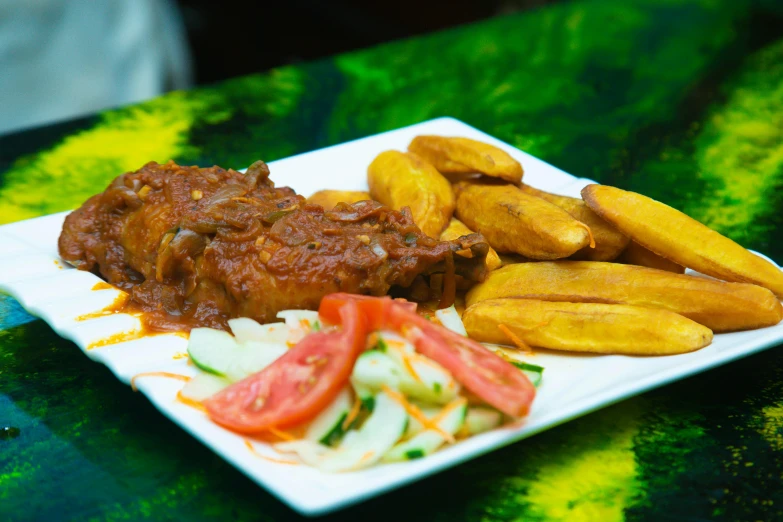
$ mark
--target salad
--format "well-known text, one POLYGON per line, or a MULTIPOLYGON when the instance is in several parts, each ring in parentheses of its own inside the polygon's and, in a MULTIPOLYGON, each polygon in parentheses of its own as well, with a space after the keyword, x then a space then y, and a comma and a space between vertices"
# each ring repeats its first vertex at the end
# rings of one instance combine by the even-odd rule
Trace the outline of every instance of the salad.
POLYGON ((383 297, 368 297, 345 294, 330 294, 323 299, 318 311, 288 310, 278 314, 284 322, 262 325, 246 317, 228 321, 233 334, 210 328, 193 328, 188 345, 189 358, 202 371, 185 385, 179 396, 201 404, 214 422, 243 435, 276 435, 280 441, 272 443, 276 452, 294 455, 302 462, 328 472, 352 471, 382 462, 396 462, 424 457, 446 445, 527 415, 544 368, 511 360, 468 338, 454 307, 436 311, 434 321, 417 314, 415 303, 383 297))

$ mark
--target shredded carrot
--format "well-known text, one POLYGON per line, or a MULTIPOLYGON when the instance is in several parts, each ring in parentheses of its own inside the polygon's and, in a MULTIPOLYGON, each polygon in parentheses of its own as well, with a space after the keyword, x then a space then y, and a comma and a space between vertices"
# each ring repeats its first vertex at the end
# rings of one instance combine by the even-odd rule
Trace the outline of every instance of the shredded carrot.
POLYGON ((448 443, 454 443, 455 441, 454 437, 434 423, 424 415, 418 407, 412 404, 401 394, 393 390, 384 384, 381 388, 388 396, 403 407, 409 415, 421 423, 425 430, 433 430, 443 437, 448 443))
POLYGON ((528 352, 532 352, 532 350, 529 345, 528 345, 504 324, 498 324, 498 328, 504 333, 515 346, 521 350, 528 352))
POLYGON ((361 464, 372 458, 375 453, 374 451, 368 451, 363 455, 357 463, 357 464, 361 464))
POLYGON ((271 427, 266 430, 273 435, 283 440, 290 441, 297 440, 297 437, 285 431, 272 427, 271 427))
MULTIPOLYGON (((467 403, 467 399, 463 397, 459 397, 452 401, 443 408, 431 421, 436 424, 443 420, 448 414, 456 408, 463 406, 467 403)), ((446 440, 451 443, 455 442, 453 436, 450 441, 446 440)))
POLYGON ((264 455, 258 452, 255 448, 250 440, 244 438, 244 442, 249 451, 255 456, 275 463, 293 465, 299 465, 300 463, 296 461, 288 460, 278 459, 264 455))
POLYGON ((406 343, 402 341, 399 341, 394 339, 390 339, 385 341, 387 345, 388 346, 396 349, 400 349, 400 350, 404 349, 406 343))
POLYGON ((300 326, 301 326, 306 329, 310 329, 311 327, 311 325, 308 319, 305 318, 300 320, 300 326))
POLYGON ((589 226, 580 222, 579 224, 585 228, 588 233, 590 242, 589 243, 590 248, 595 248, 596 244, 591 230, 589 226))
POLYGON ((186 397, 182 394, 180 389, 177 394, 176 399, 180 402, 188 406, 190 406, 203 412, 206 413, 207 411, 203 404, 199 401, 186 397))
POLYGON ((421 383, 423 381, 413 367, 408 356, 403 351, 401 354, 403 363, 406 369, 412 376, 416 381, 421 383))
POLYGON ((357 395, 351 409, 343 422, 341 427, 343 431, 347 430, 360 413, 362 402, 357 395))
POLYGON ((135 384, 136 379, 140 377, 146 377, 150 376, 171 378, 187 382, 191 380, 191 377, 179 374, 172 373, 168 372, 145 372, 134 375, 131 380, 131 387, 133 391, 137 391, 137 388, 135 384))

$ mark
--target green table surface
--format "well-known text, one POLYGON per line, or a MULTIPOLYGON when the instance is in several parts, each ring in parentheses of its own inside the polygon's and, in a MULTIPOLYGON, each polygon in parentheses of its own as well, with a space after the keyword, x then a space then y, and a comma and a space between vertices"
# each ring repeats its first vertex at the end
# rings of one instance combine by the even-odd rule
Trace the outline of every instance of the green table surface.
MULTIPOLYGON (((673 205, 745 245, 783 262, 783 4, 778 1, 661 0, 601 0, 563 3, 319 61, 237 79, 70 122, 0 137, 0 224, 74 208, 118 174, 153 160, 241 168, 260 158, 268 161, 441 116, 454 116, 574 174, 644 193, 673 205)), ((783 520, 783 350, 774 349, 623 402, 412 485, 325 518, 329 520, 459 521, 556 520, 783 520)), ((203 520, 292 520, 297 515, 158 413, 144 397, 117 381, 106 367, 90 362, 73 344, 58 337, 46 324, 26 314, 14 300, 0 295, 0 429, 0 464, 0 519, 136 520, 141 518, 203 520)))

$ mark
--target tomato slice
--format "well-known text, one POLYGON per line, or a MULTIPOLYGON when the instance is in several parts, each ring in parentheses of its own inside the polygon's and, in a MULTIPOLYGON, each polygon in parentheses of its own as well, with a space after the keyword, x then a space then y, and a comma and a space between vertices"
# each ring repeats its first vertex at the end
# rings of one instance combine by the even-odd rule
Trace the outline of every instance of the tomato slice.
POLYGON ((475 341, 457 334, 418 315, 409 307, 387 298, 374 298, 344 294, 333 294, 323 298, 319 312, 325 319, 336 323, 339 319, 334 312, 343 304, 352 301, 356 302, 371 329, 388 328, 400 333, 412 343, 418 352, 438 363, 451 373, 456 380, 488 404, 509 415, 519 417, 527 414, 535 396, 535 388, 523 372, 475 341))
POLYGON ((390 297, 376 297, 343 293, 334 293, 326 296, 322 299, 319 309, 319 315, 327 322, 333 324, 340 324, 339 310, 346 302, 354 302, 358 304, 370 330, 378 330, 388 326, 388 312, 392 304, 396 305, 411 312, 415 312, 417 308, 417 303, 401 300, 394 300, 390 297))
POLYGON ((346 302, 339 308, 338 315, 342 328, 339 332, 319 332, 308 335, 289 351, 263 370, 226 388, 203 403, 212 420, 237 432, 248 434, 260 433, 272 428, 284 428, 310 420, 323 410, 336 396, 348 380, 356 359, 363 349, 368 331, 366 323, 355 302, 346 302))
POLYGON ((475 341, 455 333, 420 316, 414 316, 416 321, 406 313, 393 310, 391 314, 395 323, 403 324, 400 333, 412 343, 418 352, 436 362, 448 370, 457 381, 489 405, 510 416, 519 417, 526 415, 534 399, 536 391, 534 386, 523 372, 475 341))

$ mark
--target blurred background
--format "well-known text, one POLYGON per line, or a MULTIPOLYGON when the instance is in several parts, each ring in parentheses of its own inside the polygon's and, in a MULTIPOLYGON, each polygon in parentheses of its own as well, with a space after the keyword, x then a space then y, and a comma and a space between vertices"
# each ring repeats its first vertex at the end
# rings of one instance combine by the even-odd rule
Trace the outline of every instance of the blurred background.
POLYGON ((359 0, 288 0, 281 2, 229 0, 0 0, 0 134, 88 114, 103 109, 144 100, 174 89, 185 89, 279 66, 322 57, 551 3, 555 0, 397 0, 393 2, 370 2, 359 0))

